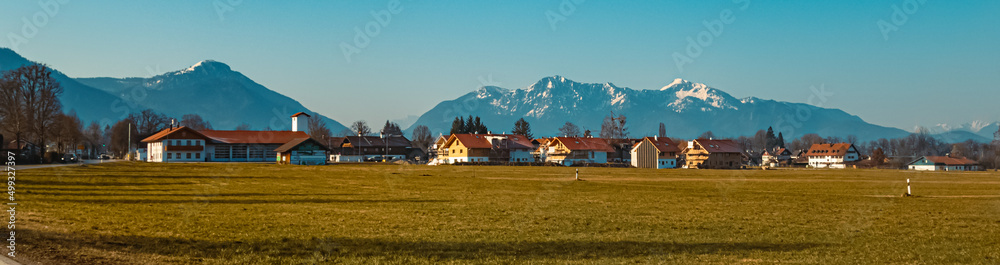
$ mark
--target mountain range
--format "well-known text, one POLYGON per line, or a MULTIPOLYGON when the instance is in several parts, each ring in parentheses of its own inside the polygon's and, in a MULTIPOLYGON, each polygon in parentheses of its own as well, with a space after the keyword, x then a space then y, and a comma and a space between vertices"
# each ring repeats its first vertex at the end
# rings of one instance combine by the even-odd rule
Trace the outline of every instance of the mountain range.
POLYGON ((736 98, 722 91, 703 84, 677 79, 661 88, 640 90, 617 86, 612 83, 579 83, 560 76, 545 77, 529 87, 508 89, 492 86, 486 86, 453 100, 442 102, 420 117, 415 124, 429 126, 433 132, 447 132, 454 116, 478 115, 486 124, 500 127, 492 127, 494 132, 510 131, 517 119, 524 117, 531 125, 535 135, 558 135, 558 128, 568 121, 597 134, 605 117, 613 114, 625 116, 632 136, 644 136, 656 134, 660 122, 665 123, 668 135, 684 138, 693 138, 709 130, 718 137, 734 137, 742 135, 752 135, 758 130, 774 127, 776 132, 783 132, 786 140, 809 133, 817 133, 824 136, 840 136, 855 135, 862 140, 901 137, 910 134, 904 130, 870 124, 860 118, 837 109, 822 108, 806 104, 761 99, 753 97, 736 98))
MULTIPOLYGON (((55 79, 61 83, 65 90, 61 98, 66 113, 73 109, 85 124, 94 121, 107 124, 148 108, 171 117, 179 118, 186 114, 197 114, 212 124, 214 129, 232 129, 243 123, 247 123, 254 129, 290 130, 291 126, 289 116, 300 111, 320 116, 334 133, 346 130, 345 126, 334 120, 309 110, 297 101, 267 88, 257 83, 223 63, 206 60, 185 69, 147 78, 69 78, 55 70, 55 79)), ((0 70, 11 70, 31 62, 8 49, 0 49, 0 70)))
MULTIPOLYGON (((812 132, 826 136, 856 136, 862 141, 906 136, 911 133, 900 129, 876 125, 838 109, 823 108, 807 104, 762 99, 754 97, 736 98, 723 91, 703 84, 677 79, 658 89, 634 89, 609 83, 580 83, 557 75, 544 78, 528 86, 516 89, 486 86, 451 100, 445 100, 420 116, 410 116, 399 123, 410 123, 407 133, 420 124, 428 126, 434 134, 447 134, 455 117, 478 116, 494 133, 510 132, 516 119, 523 118, 529 122, 535 136, 555 136, 564 123, 571 122, 598 135, 604 117, 614 114, 626 118, 631 137, 656 135, 660 123, 665 123, 669 136, 692 139, 709 130, 719 137, 752 136, 756 131, 772 127, 790 140, 812 132)), ((177 118, 187 114, 198 114, 216 129, 231 129, 242 123, 248 123, 255 129, 289 130, 290 124, 289 115, 301 111, 320 116, 334 134, 346 130, 345 126, 334 120, 309 110, 297 101, 265 87, 221 62, 206 60, 184 69, 146 78, 71 78, 54 69, 53 77, 65 87, 61 99, 66 112, 74 111, 86 124, 92 121, 108 124, 147 108, 177 118)), ((983 142, 990 141, 1000 122, 974 122, 954 127, 942 124, 932 128, 938 138, 951 142, 970 140, 983 142)), ((33 63, 9 49, 0 48, 0 72, 33 63)), ((382 123, 372 122, 373 130, 378 131, 382 123)))

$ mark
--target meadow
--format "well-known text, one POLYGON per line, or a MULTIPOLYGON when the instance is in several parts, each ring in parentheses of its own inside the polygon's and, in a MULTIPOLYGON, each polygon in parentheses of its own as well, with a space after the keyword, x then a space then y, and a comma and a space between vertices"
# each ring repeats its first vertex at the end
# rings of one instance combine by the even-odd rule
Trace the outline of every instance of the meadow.
POLYGON ((574 180, 574 167, 438 166, 355 164, 319 166, 285 166, 266 164, 211 163, 171 164, 125 162, 26 170, 18 172, 17 260, 30 264, 511 264, 645 264, 649 263, 742 264, 802 263, 813 264, 1000 264, 1000 172, 953 173, 882 170, 666 170, 603 168, 580 168, 581 181, 574 180), (911 179, 914 197, 900 197, 906 191, 906 179, 911 179))

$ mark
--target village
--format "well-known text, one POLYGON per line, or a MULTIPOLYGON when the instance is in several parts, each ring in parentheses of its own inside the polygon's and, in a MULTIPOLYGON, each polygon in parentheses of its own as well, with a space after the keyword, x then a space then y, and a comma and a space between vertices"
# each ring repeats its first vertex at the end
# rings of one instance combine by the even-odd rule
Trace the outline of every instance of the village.
MULTIPOLYGON (((531 138, 522 134, 492 133, 460 133, 436 136, 425 150, 402 135, 358 135, 328 138, 325 142, 310 136, 307 121, 309 114, 301 112, 291 115, 291 131, 217 130, 197 130, 183 126, 173 125, 141 140, 142 146, 137 146, 125 159, 152 162, 269 162, 294 165, 320 165, 340 163, 386 162, 437 165, 504 165, 602 167, 627 167, 661 169, 722 169, 827 168, 836 169, 859 168, 873 168, 891 162, 884 154, 864 154, 852 143, 823 141, 810 144, 807 149, 792 150, 785 147, 783 140, 775 141, 761 150, 752 150, 735 139, 702 138, 686 140, 658 135, 639 138, 604 138, 589 136, 564 136, 531 138)), ((976 171, 984 169, 975 161, 962 157, 944 156, 915 156, 907 159, 906 169, 940 171, 976 171)))

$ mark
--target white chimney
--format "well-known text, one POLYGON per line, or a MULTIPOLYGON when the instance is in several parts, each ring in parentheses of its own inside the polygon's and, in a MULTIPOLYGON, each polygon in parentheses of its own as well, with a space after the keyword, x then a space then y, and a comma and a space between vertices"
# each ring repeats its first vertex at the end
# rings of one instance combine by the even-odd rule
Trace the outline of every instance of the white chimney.
POLYGON ((693 149, 694 147, 694 141, 689 141, 688 144, 688 149, 693 149))
POLYGON ((292 120, 292 129, 290 129, 294 132, 299 131, 308 132, 308 124, 307 117, 311 117, 310 115, 303 112, 299 112, 291 116, 292 120))

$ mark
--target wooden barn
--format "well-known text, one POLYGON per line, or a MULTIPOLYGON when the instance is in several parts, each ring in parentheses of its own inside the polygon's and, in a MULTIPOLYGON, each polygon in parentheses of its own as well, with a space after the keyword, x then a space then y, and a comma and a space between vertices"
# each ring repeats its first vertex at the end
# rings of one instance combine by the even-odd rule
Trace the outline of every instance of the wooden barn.
POLYGON ((665 137, 645 137, 631 149, 631 164, 633 167, 662 169, 673 168, 677 168, 677 156, 680 150, 677 144, 665 137))

